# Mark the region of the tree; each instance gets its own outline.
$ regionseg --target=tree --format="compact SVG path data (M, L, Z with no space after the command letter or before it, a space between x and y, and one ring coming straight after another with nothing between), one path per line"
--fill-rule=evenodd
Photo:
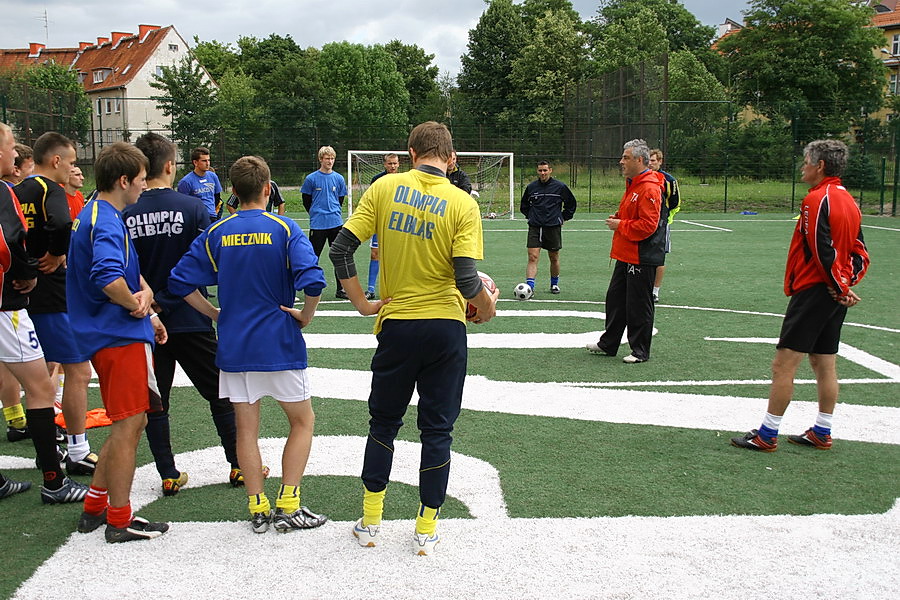
M518 96L527 99L527 120L534 124L561 128L566 88L581 81L584 73L584 66L587 56L583 34L578 29L581 21L568 10L548 10L535 20L527 43L513 63L510 79L518 89Z
M212 133L215 126L213 108L216 103L216 91L202 67L189 55L185 55L174 67L162 66L160 75L154 74L150 86L163 94L151 97L165 116L170 117L172 121L172 132L175 141L180 144L187 163L191 148L202 145L208 145L212 139Z
M15 104L20 100L29 113L27 123L30 135L35 138L47 131L54 130L81 141L87 141L91 127L91 104L78 77L78 72L53 61L29 65L23 68L7 73L11 80L29 86L27 107L24 96L16 98L18 90L9 90L11 97L6 99L10 104ZM12 119L16 119L21 113L12 113ZM26 123L16 123L17 127L24 127Z
M609 22L595 32L592 50L596 74L610 73L622 67L636 64L641 61L665 54L669 49L666 31L657 15L648 8L641 7L617 20Z
M708 48L715 32L713 27L703 25L677 0L601 0L596 16L593 22L601 31L607 27L629 21L640 11L645 10L653 14L662 26L670 49L677 50L704 51ZM650 40L634 36L635 45L643 46Z
M427 53L415 44L409 45L397 40L392 40L383 47L393 58L397 69L403 78L409 97L409 106L408 123L417 123L427 118L425 113L430 111L433 115L433 109L439 97L439 91L437 81L439 68L431 64L436 55Z
M515 61L526 44L526 32L519 7L513 5L512 0L492 0L474 28L469 31L468 53L461 57L462 68L458 80L460 90L464 95L472 116L483 123L500 120L508 117L515 90L514 86L509 77Z
M196 34L193 39L194 43L193 53L198 62L206 69L210 76L217 82L227 73L236 71L239 67L239 56L230 43L223 43L213 40L208 42L200 40Z
M351 127L355 127L358 135L371 136L372 132L389 130L393 126L406 132L409 94L391 54L381 46L366 46L344 42L323 45L317 65L320 79L325 82L328 101L322 105L319 122L325 126L324 134L336 135L344 133Z
M717 47L725 55L731 74L735 98L769 118L792 123L797 143L832 133L845 133L859 112L875 112L883 101L884 67L872 51L884 43L880 29L869 27L872 10L864 6L857 6L842 0L753 0L743 29L722 40Z

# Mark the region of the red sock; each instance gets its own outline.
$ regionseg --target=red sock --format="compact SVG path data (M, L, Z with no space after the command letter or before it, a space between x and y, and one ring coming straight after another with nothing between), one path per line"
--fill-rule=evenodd
M108 505L108 490L91 485L87 495L84 501L84 511L91 515L97 516L101 515Z
M107 514L107 521L108 525L118 528L125 528L131 524L133 517L130 501L129 503L121 507L117 507L109 506Z

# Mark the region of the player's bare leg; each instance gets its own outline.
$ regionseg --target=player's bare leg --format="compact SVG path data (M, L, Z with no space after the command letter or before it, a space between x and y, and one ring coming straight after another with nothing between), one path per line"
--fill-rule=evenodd
M280 402L281 406L288 418L290 426L290 431L283 450L282 463L282 483L288 485L299 485L307 463L310 451L314 428L315 416L310 400L299 402Z
M258 442L258 436L260 420L259 400L253 404L242 402L234 403L237 432L236 440L238 460L243 475L248 496L264 493L263 486L264 478L262 472L262 462Z
M533 279L536 277L540 255L540 248L527 248L527 255L528 261L526 267L526 279Z
M772 383L770 388L767 412L773 415L783 416L792 399L795 374L805 354L786 348L778 348L772 364Z
M836 369L836 355L832 354L809 354L809 360L810 364L816 376L819 411L823 413L833 414L835 408L838 400L839 390L839 386Z

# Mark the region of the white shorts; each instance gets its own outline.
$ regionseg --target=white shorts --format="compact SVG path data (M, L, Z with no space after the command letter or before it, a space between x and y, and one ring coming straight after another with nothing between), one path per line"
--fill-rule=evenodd
M311 396L309 380L305 369L288 370L267 372L252 371L246 372L232 372L220 371L219 380L219 397L228 397L232 403L253 403L265 396L270 396L281 402L299 402L308 400Z
M25 363L44 358L44 354L37 336L31 319L25 309L9 311L0 311L0 362L9 363Z

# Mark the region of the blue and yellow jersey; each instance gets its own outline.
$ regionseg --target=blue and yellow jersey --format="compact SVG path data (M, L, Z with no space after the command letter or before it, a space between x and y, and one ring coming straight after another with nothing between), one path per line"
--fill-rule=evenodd
M87 204L72 224L72 234L67 256L66 291L69 318L73 329L77 335L79 348L91 356L101 349L137 342L153 343L154 336L149 317L139 319L132 317L127 309L111 301L102 289L120 278L124 279L133 294L141 290L141 277L138 259L121 214L113 205L103 199L94 199Z
M465 302L456 287L453 257L466 257L478 260L483 259L483 244L480 212L476 201L464 192L452 185L446 177L416 169L409 172L382 177L369 187L345 227L360 240L368 239L374 234L378 235L380 254L379 289L382 297L393 299L378 312L374 332L379 333L383 319L451 319L465 322Z
M257 209L240 211L212 225L194 240L189 250L172 269L168 284L169 292L184 297L201 286L218 285L219 305L217 367L226 372L273 371L307 368L306 346L298 322L279 306L293 306L296 291L301 290L309 296L319 296L326 285L325 279L309 240L292 220Z
M662 187L662 198L664 206L668 208L668 218L667 223L670 224L673 222L675 214L680 211L681 205L680 191L676 178L667 172L659 171L664 176L665 181Z

